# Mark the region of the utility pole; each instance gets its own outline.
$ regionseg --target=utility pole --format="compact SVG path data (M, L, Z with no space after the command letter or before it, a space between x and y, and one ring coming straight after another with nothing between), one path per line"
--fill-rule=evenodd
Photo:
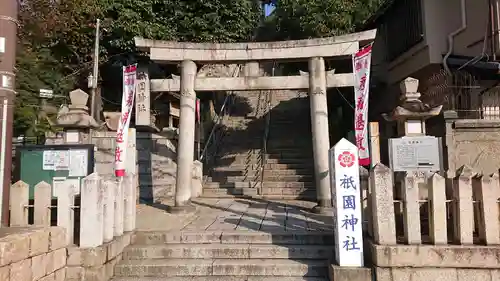
M97 95L98 74L99 64L99 52L100 30L100 21L98 18L96 23L95 38L95 43L93 61L93 72L89 76L88 85L90 89L91 105L91 115L95 120L99 122L100 117L97 111L97 101L99 97Z
M16 56L17 30L18 23L17 19L18 7L18 1L14 0L0 0L0 114L0 183L3 187L0 191L0 200L1 222L2 226L8 226L9 222L9 197L11 181L12 165L13 111L14 113L15 89L15 75L14 71Z

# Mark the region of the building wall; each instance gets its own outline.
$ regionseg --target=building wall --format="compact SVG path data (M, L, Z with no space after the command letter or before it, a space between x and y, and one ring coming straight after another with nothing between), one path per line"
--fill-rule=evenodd
M404 53L393 60L385 62L387 72L385 81L389 84L395 84L409 76L413 76L427 66L431 64L442 64L444 55L448 52L448 35L458 29L462 26L461 11L461 0L421 0L423 12L422 17L424 30L423 41L417 44ZM488 22L490 17L488 0L464 0L466 9L466 28L454 37L453 52L454 55L475 56L481 55L483 48L483 39L486 34L489 38L488 29ZM386 56L380 51L374 51L374 62ZM379 32L377 41L384 41L387 36L384 32ZM490 52L490 42L486 42L486 53ZM376 43L375 48L379 48L383 49L383 44ZM384 24L382 21L377 28L384 29ZM392 38L397 38L393 34ZM492 0L497 2L500 0Z
M470 119L468 120L456 120L446 126L446 141L449 170L453 171L464 165L476 168L476 172L488 175L494 173L498 173L498 168L500 165L500 120L486 120Z

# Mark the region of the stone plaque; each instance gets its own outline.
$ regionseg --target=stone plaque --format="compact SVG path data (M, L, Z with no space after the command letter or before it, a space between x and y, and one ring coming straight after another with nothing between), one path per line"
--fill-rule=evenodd
M393 171L403 172L404 171L441 171L441 155L440 142L438 138L430 136L415 136L411 137L393 138L389 140L389 155L390 165Z
M137 76L136 99L136 112L135 110L136 125L143 126L151 126L151 111L150 88L150 82L149 77L147 72L139 72Z

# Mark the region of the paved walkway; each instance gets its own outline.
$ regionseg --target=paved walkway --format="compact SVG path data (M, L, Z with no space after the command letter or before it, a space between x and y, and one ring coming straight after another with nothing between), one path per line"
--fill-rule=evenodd
M137 222L137 230L150 231L236 231L269 232L298 231L333 232L333 220L331 216L313 214L308 211L315 203L303 201L281 201L257 199L197 199L192 202L197 206L197 212L189 215L171 215L165 211L167 205L173 202L166 202L154 205L138 205Z

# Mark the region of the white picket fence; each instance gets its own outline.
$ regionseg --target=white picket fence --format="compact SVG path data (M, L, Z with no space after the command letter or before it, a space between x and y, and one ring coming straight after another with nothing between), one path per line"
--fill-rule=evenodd
M34 203L30 205L29 194L29 185L20 180L12 185L10 192L10 226L24 227L29 226L28 216L30 209L33 209L33 226L50 226L52 209L57 208L57 225L66 229L66 239L68 244L72 244L75 240L75 225L79 227L78 245L83 248L99 246L124 233L135 229L136 213L136 195L137 177L133 174L129 174L120 181L112 179L102 179L96 172L82 179L80 192L73 186L75 182L68 180L54 186L54 191L51 185L45 182L38 183L34 188ZM75 205L75 198L79 198L80 203ZM79 208L79 217L74 216ZM53 206L52 201L58 201ZM53 196L57 199L52 200Z

